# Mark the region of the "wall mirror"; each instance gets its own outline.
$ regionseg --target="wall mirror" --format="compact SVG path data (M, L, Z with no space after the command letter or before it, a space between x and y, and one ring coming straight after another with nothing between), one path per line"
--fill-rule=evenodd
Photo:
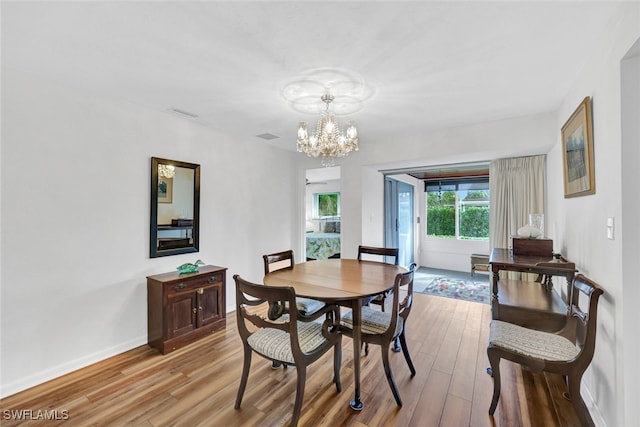
M151 157L150 250L150 258L195 252L199 252L199 218L200 196L200 165L172 160Z

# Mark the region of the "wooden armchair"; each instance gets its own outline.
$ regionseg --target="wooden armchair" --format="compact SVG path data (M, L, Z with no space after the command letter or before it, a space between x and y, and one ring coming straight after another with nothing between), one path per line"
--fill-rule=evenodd
M380 345L383 365L387 380L398 406L402 406L402 401L394 381L389 360L389 347L397 338L400 343L404 356L411 373L411 377L415 376L416 372L408 350L405 333L406 325L413 301L413 281L415 264L412 264L409 272L398 274L395 279L392 294L393 301L391 312L385 312L366 306L362 307L361 337L363 342ZM346 335L352 337L353 331L353 324L352 311L348 311L341 319L341 331ZM406 285L406 296L400 301L400 289Z
M571 304L567 313L566 326L558 332L554 333L530 329L498 320L491 320L489 342L487 351L494 383L494 392L489 411L490 416L494 414L500 395L501 384L499 366L501 359L509 360L527 367L533 371L545 371L563 375L567 382L568 392L565 396L569 398L582 425L594 425L580 392L581 378L591 362L595 348L598 299L604 292L596 283L579 273L573 280L571 288ZM583 312L578 305L580 292L587 296L589 308L587 313Z
M306 368L327 352L333 348L334 352L334 370L333 381L336 385L337 391L341 392L340 372L341 356L341 335L339 329L340 311L338 305L327 305L302 321L296 309L274 321L254 314L260 310L255 307L273 302L284 301L293 306L296 300L294 288L288 287L275 287L251 283L234 274L236 286L236 314L239 334L244 348L244 359L242 375L235 405L236 410L240 407L248 379L253 351L267 359L281 364L295 366L297 373L297 386L291 426L296 426L300 416L306 379ZM313 321L325 316L324 323Z

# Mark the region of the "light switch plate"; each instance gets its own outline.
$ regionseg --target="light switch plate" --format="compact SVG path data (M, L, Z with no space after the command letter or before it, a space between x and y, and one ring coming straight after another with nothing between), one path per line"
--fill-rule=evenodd
M613 217L609 217L606 221L607 237L608 239L613 240L614 240L614 219Z

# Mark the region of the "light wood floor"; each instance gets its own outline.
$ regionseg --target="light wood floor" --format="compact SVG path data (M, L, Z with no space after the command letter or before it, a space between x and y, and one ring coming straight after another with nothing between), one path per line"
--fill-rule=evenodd
M401 352L391 354L393 372L404 403L402 408L397 407L383 373L379 347L372 346L369 355L362 357L362 397L365 407L361 412L354 412L347 405L353 397L352 341L345 337L341 375L343 390L338 394L332 382L332 359L331 352L309 368L300 426L579 426L569 402L561 397L563 386L561 377L530 373L507 361L502 362L502 393L495 418L487 414L492 392L492 380L485 372L487 366L486 347L490 309L488 305L417 294L408 324L408 343L417 372L412 379ZM215 333L189 346L164 356L145 345L104 361L1 400L1 426L26 425L57 425L51 421L17 421L9 419L11 411L31 410L34 417L41 411L57 411L58 415L68 417L64 426L115 425L163 426L280 426L289 424L294 398L296 377L294 368L273 370L267 361L254 355L251 371L241 410L233 409L242 366L242 351L236 328L235 313L230 313L225 331Z

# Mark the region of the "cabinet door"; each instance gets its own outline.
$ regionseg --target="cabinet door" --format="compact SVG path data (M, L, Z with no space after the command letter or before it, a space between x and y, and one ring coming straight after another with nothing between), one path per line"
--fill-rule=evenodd
M197 327L196 321L197 305L196 292L185 292L172 295L169 295L168 300L166 317L167 327L167 339L179 336L192 331Z
M222 318L224 313L222 305L222 284L217 284L199 289L197 293L198 307L198 327L200 327L214 322Z

